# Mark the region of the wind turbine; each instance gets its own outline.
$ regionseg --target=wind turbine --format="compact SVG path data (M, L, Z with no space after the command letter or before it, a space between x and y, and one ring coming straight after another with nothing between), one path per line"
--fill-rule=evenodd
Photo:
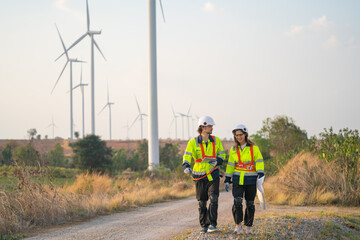
M146 114L141 112L141 110L137 100L136 95L135 97L137 106L139 114L137 116L131 125L130 128L134 125L137 120L139 119L141 123L141 139L143 139L143 117L145 116L149 116Z
M191 118L190 111L191 107L191 103L190 106L186 115L188 126L188 139L190 139L190 127L189 118Z
M72 63L75 62L84 62L76 59L69 58L68 53L66 49L65 45L58 29L56 25L55 23L55 25L59 36L66 55L67 60L51 92L51 94L52 94L56 86L66 67L69 62L70 62L70 139L73 140L73 91L72 72Z
M109 133L110 139L111 141L112 139L112 137L111 132L112 134L111 127L111 105L115 104L114 103L109 101L109 88L107 84L107 103L105 105L99 113L100 114L107 106L109 109L109 127L110 135Z
M180 115L182 122L182 139L184 139L184 119L182 118L187 117L187 115L179 112L177 113Z
M148 169L151 171L156 169L159 165L159 150L158 127L158 117L157 90L157 67L156 44L156 0L148 0L148 16L149 38L149 105L150 117L148 125L149 127L149 148L148 154L149 164ZM162 11L163 19L165 23L165 19L163 10L161 0L160 0L160 4Z
M54 128L57 127L54 123L54 119L52 115L52 120L51 124L48 125L48 127L52 127L52 137L54 140Z
M127 122L126 126L123 126L123 128L126 128L126 138L128 141L129 137L129 133L130 127L128 121Z
M173 118L170 124L170 128L171 127L173 122L175 122L175 139L177 139L177 119L179 116L175 114L175 112L172 105Z
M89 85L86 83L82 83L82 64L81 66L81 71L80 80L80 84L76 85L73 89L73 90L79 87L80 87L82 96L82 133L84 139L85 131L84 114L84 87Z
M98 50L106 61L106 59L99 47L94 38L94 35L98 35L101 34L101 29L100 31L96 31L90 30L90 21L88 4L88 0L86 0L87 16L87 31L77 40L63 53L54 61L56 61L64 54L68 51L83 39L87 36L89 36L91 40L91 134L95 135L95 96L94 77L94 45Z

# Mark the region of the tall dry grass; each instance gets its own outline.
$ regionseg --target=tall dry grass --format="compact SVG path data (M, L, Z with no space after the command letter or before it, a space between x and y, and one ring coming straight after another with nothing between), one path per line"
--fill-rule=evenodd
M304 205L311 204L331 204L354 205L359 205L360 201L360 194L358 190L360 187L360 176L355 184L349 184L346 177L346 173L340 170L340 168L333 162L327 162L310 153L305 153L303 152L298 154L293 158L280 170L278 174L270 178L265 182L264 186L266 193L266 197L271 201L276 204Z
M0 234L6 234L10 235L19 233L23 233L36 226L43 226L56 224L86 217L90 217L99 214L108 213L142 205L190 196L195 193L193 184L179 180L159 179L148 177L131 179L133 178L127 176L112 178L106 175L92 174L80 174L72 185L59 188L39 184L31 180L31 176L23 176L24 181L20 183L21 187L18 191L11 193L0 191ZM22 174L27 175L26 171Z

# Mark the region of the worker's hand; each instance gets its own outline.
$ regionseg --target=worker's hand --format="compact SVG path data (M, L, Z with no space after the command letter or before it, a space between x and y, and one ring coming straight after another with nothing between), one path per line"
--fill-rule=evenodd
M192 172L190 168L186 168L184 171L185 174L188 174Z
M228 182L225 183L225 189L227 193L229 190L230 183Z

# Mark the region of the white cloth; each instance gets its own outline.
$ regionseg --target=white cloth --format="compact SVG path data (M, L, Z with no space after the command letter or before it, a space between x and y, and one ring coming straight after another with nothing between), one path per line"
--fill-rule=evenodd
M246 146L246 142L245 144L240 146L241 148L242 151Z
M262 177L257 179L257 184L256 182L257 188L257 195L260 203L260 207L265 210L266 209L265 196L264 190L262 184L263 186L265 176Z

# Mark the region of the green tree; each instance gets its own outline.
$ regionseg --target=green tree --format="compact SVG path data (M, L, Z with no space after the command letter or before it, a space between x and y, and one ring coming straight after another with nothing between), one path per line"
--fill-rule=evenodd
M8 165L12 165L13 163L13 156L12 151L16 148L17 144L13 141L8 141L10 142L7 142L1 153L2 157L2 164Z
M128 157L126 152L124 149L121 149L114 151L113 158L112 157L112 162L113 170L117 170L120 171L124 170L128 168L131 168L130 163L128 160Z
M80 132L76 131L74 133L75 138L78 139L79 137L79 133Z
M260 134L256 133L258 134L251 135L250 138L251 140L255 142L255 143L259 148L263 157L264 160L270 159L271 155L270 157L271 148L270 144L270 140L266 138L263 138Z
M65 167L67 164L66 159L64 154L64 150L60 143L57 143L54 148L54 149L50 151L47 155L47 159L49 163L50 166Z
M139 141L138 144L137 148L135 152L132 156L130 160L131 164L131 169L135 171L139 171L147 169L148 165L148 142L146 141Z
M101 140L99 136L93 135L88 135L80 140L70 145L74 153L73 157L73 161L76 166L81 169L85 170L89 170L90 172L95 171L100 171L102 172L111 168L112 148L106 146L106 142Z
M304 141L307 140L307 135L306 131L301 129L294 123L293 119L286 116L278 116L273 119L269 118L263 121L263 127L258 133L261 137L269 140L271 150L273 150L276 155L281 154L285 154L298 148L301 147Z
M320 159L324 159L329 162L335 161L340 170L344 172L347 179L350 183L354 183L358 179L360 180L358 173L359 168L360 150L360 139L358 130L349 130L348 128L340 129L338 134L334 133L332 127L328 130L324 128L324 132L320 133L320 139L318 144L314 143L312 145L314 151L318 153Z
M13 152L13 158L16 163L21 166L36 166L40 163L40 159L38 151L30 144L25 144L27 145L20 146L15 148Z
M172 169L170 170L175 170L178 166L182 164L182 158L180 154L179 153L179 146L178 144L166 143L164 147L160 147L160 164L165 167Z
M37 133L37 130L34 128L30 129L27 131L27 132L29 136L29 139L34 139L34 137Z

